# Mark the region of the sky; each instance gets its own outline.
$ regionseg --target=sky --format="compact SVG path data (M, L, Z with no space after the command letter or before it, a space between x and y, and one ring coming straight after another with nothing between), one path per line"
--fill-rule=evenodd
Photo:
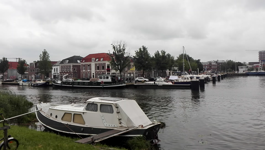
M111 44L115 44L122 43L126 44L126 50L131 56L135 56L135 51L145 45L152 57L156 51L164 50L176 58L183 52L183 47L185 47L186 53L195 59L199 59L203 62L214 60L230 60L242 62L258 62L258 52L265 49L265 0L132 0L42 0L0 0L0 58L5 57L10 61L16 61L16 58L22 58L28 63L39 60L40 55L44 49L49 53L51 61L58 61L75 55L83 57L93 53L107 53L113 51Z

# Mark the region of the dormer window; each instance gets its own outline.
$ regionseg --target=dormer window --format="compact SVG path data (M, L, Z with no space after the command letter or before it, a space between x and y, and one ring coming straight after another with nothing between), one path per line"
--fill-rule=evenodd
M65 64L68 63L68 60L65 60L64 62Z
M103 58L101 58L101 61L103 61Z
M95 60L98 61L98 59Z

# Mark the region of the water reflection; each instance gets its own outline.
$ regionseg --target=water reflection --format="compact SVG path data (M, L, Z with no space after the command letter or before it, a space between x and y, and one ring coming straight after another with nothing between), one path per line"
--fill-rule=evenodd
M216 83L209 82L203 89L196 91L177 89L88 89L68 89L50 88L46 89L38 88L10 86L6 87L0 86L0 90L9 90L19 95L25 95L28 99L34 103L38 103L39 101L68 104L74 102L84 102L91 97L101 96L122 97L136 100L139 105L151 120L155 119L166 123L166 128L159 132L160 146L161 149L196 149L200 150L211 149L262 149L265 145L263 139L265 132L264 124L265 120L265 102L264 97L265 81L265 77L231 77Z
M195 90L191 90L191 96L192 96L191 100L195 102L199 102L200 100L200 91Z
M39 94L39 102L43 102L46 103L51 102L51 98L52 96L48 94Z

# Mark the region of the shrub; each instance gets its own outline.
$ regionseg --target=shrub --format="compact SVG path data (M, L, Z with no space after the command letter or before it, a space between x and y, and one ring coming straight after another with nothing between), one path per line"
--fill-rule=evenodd
M17 95L9 91L8 92L4 91L0 91L0 106L5 106L0 108L0 113L2 113L5 118L7 118L19 115L25 113L26 113L30 110L29 109L33 107L33 103L28 101L24 96ZM32 120L33 115L25 115L11 120L12 123L24 123L29 121ZM0 119L1 121L3 118Z

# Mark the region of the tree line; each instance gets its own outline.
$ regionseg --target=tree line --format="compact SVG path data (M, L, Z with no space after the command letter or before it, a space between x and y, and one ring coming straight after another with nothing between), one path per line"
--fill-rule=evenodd
M131 66L130 65L132 61L137 71L142 71L142 76L145 76L145 73L149 71L156 71L161 73L165 75L167 70L171 71L175 70L187 72L195 71L200 70L198 71L203 71L203 66L199 59L195 59L186 54L181 54L176 58L169 53L164 50L158 50L152 55L149 53L148 48L144 45L135 51L135 55L131 56L126 50L126 45L121 42L116 44L112 44L113 51L108 53L111 58L110 64L112 68L120 73L121 76L124 71L127 67L128 70ZM39 56L39 63L38 67L42 75L47 76L51 72L52 66L50 59L49 53L44 49ZM236 62L229 60L222 65L219 71L223 71L227 72L235 70L238 70L236 66L242 65L240 66L247 65L240 62ZM17 67L17 71L21 76L25 74L26 69L26 64L27 64L25 60L20 59ZM3 57L0 63L0 73L4 74L9 68L7 58Z

